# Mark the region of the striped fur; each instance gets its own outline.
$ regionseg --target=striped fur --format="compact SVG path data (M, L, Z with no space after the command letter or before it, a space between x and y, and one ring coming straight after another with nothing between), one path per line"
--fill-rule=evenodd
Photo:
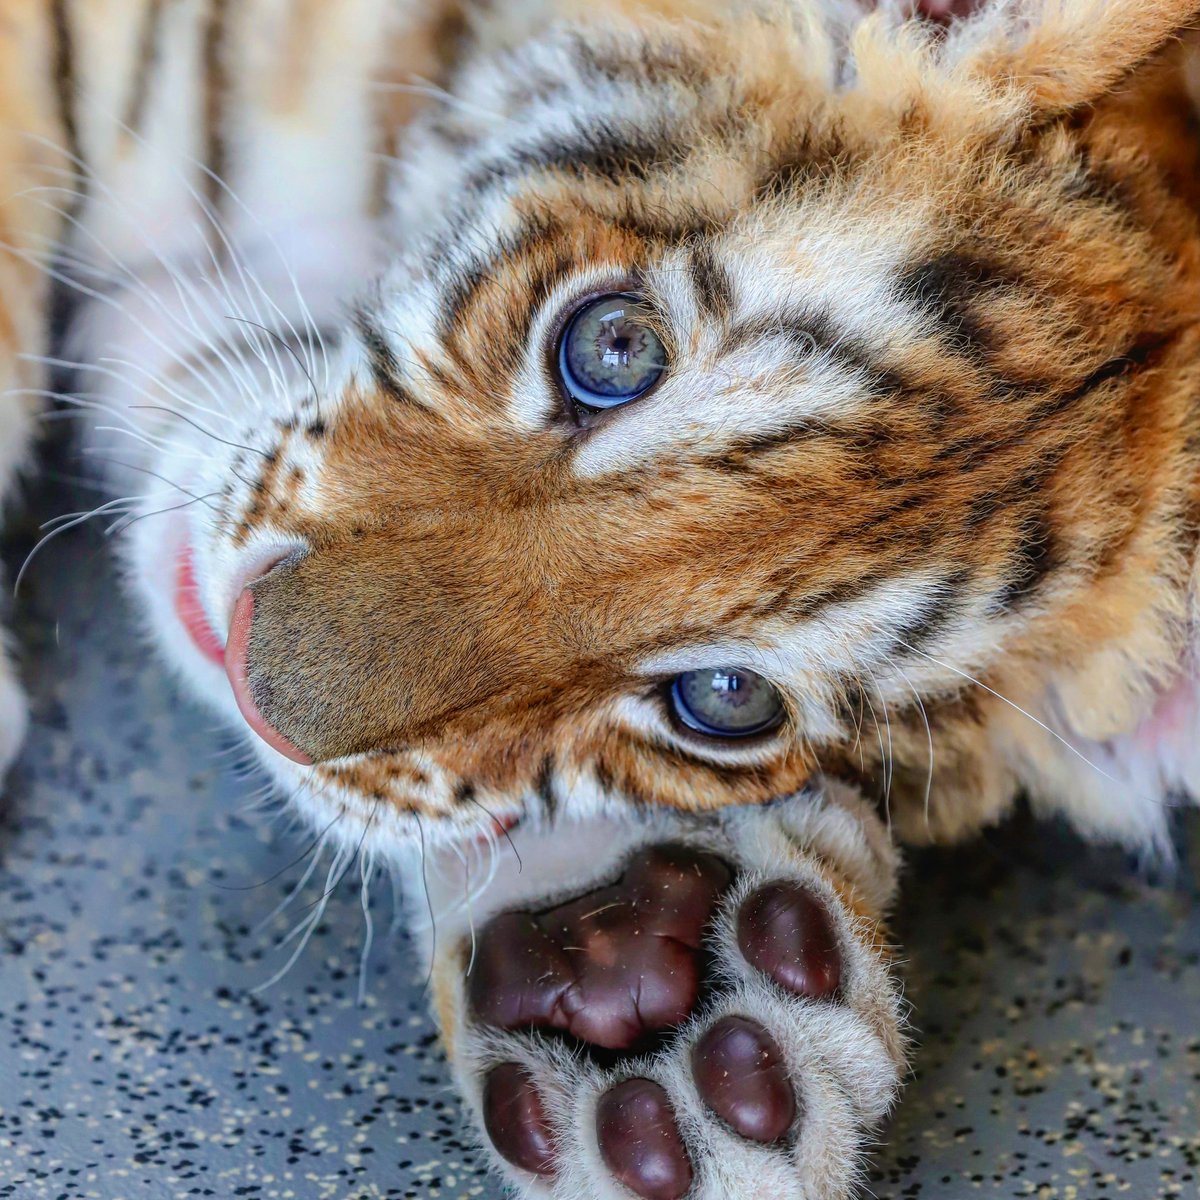
M411 0L11 0L0 20L0 346L0 485L25 457L50 336L50 278L76 303L59 357L76 362L76 402L108 414L85 435L125 505L127 571L169 659L199 695L238 721L225 677L180 627L175 560L187 549L199 611L222 636L244 580L284 556L256 588L249 677L262 715L317 762L303 769L262 745L262 761L319 829L396 863L509 820L547 831L569 818L636 819L645 812L708 813L794 795L822 777L852 781L902 837L951 841L1001 817L1022 789L1095 836L1166 849L1168 800L1200 789L1196 644L1200 469L1200 264L1193 57L1186 39L1200 0L1010 0L943 28L850 0L617 0L602 7L565 0L423 5ZM585 295L639 291L670 354L667 380L641 402L580 423L567 412L552 377L552 345L565 317ZM669 718L663 684L678 672L727 663L756 669L784 694L789 718L779 733L739 746L692 738ZM10 674L0 670L0 756L19 739L22 717Z
M514 810L544 810L548 795L705 808L786 794L822 765L879 787L908 834L958 835L999 814L1021 785L1055 800L1063 738L1099 741L1135 727L1185 658L1192 563L1191 336L1192 152L1177 52L1155 51L1190 14L1180 5L1111 38L1126 49L1077 72L1080 95L1044 93L1044 67L1087 6L1006 6L942 37L846 9L749 12L632 3L594 27L583 12L530 3L421 20L399 3L93 6L36 4L3 45L23 63L52 67L16 89L14 138L6 169L25 197L6 270L31 272L64 230L70 269L102 299L82 310L75 347L122 339L141 376L132 393L215 414L243 450L194 471L185 446L165 474L217 496L217 538L198 537L203 598L218 629L234 564L271 542L311 549L265 604L253 652L272 679L273 719L337 764L315 771L322 784L394 809L475 822L462 793ZM670 380L643 404L574 430L547 380L542 350L561 312L587 290L633 284L647 293L673 357ZM731 657L762 670L784 689L793 718L783 736L744 752L685 743L663 718L655 682L672 671ZM1162 835L1152 805L1121 806L1084 766L1072 788L1103 794L1093 826L1134 842ZM315 398L251 320L325 347ZM45 284L14 281L23 352L39 353ZM413 78L448 81L452 92L413 126ZM133 421L178 445L188 425L144 410ZM1077 106L1145 59L1136 83L1089 109ZM382 208L381 158L402 137L407 145ZM105 404L131 390L119 367L95 381ZM215 278L207 308L175 276ZM264 372L276 395L250 404L225 392L260 388ZM274 629L304 639L285 669ZM220 373L238 354L254 360L232 382ZM331 610L342 654L323 652ZM1089 29L1123 19L1093 4ZM341 299L361 296L341 334ZM391 266L365 287L389 242ZM1100 677L1107 711L1090 713Z
M921 31L868 20L846 41L787 12L685 23L639 6L599 28L569 24L528 42L515 17L544 25L537 5L483 22L443 104L415 126L393 189L392 264L362 295L314 400L295 387L234 428L241 449L195 477L199 491L218 490L217 536L197 545L214 615L238 566L275 543L308 551L260 593L252 654L268 718L320 760L313 776L377 822L414 813L474 826L482 804L514 815L632 803L706 809L789 793L820 767L859 778L909 836L959 836L998 816L1022 786L1053 803L1063 791L1086 826L1134 842L1161 840L1163 792L1188 781L1165 762L1155 785L1122 802L1110 778L1063 745L1135 730L1185 663L1194 550L1194 358L1190 143L1176 54L1164 50L1139 73L1137 88L1078 112L1005 66L1001 84L986 72L1029 39L1021 14L965 26L938 44ZM671 378L645 402L578 430L562 413L541 349L576 296L624 285L647 293L672 356ZM664 717L658 682L677 671L727 659L756 667L785 691L793 717L783 735L743 750L689 742ZM1160 41L1188 14L1164 10ZM1121 790L1141 762L1115 770Z

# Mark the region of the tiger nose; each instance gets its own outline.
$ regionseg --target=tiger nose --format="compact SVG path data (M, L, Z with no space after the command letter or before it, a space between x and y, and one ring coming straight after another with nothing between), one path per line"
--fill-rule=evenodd
M249 677L248 653L254 614L255 600L251 585L247 585L242 590L233 611L225 653L225 667L238 708L250 728L265 742L279 753L301 765L311 765L314 760L297 747L263 717L253 697Z

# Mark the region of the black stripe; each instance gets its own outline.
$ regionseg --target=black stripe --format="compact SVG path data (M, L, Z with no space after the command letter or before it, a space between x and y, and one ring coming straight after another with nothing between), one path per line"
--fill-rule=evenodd
M75 44L68 11L69 0L51 0L50 8L53 42L53 65L58 115L68 148L75 160L70 164L74 176L77 195L71 205L72 216L76 213L87 193L87 181L79 165L84 158L75 108L77 97Z
M643 38L636 41L637 57L630 56L627 46L599 45L585 35L573 39L572 51L581 76L585 79L655 86L683 84L698 91L709 84L711 77L708 65L692 56L682 45L668 41L652 42Z
M203 110L204 132L204 161L211 174L206 174L202 185L207 200L214 212L220 212L223 182L228 165L224 131L226 101L230 85L230 74L226 58L230 0L210 0L203 38L202 56L204 97Z
M760 175L755 195L759 199L794 199L797 192L827 187L845 176L854 159L841 137L835 129L817 130L806 129L781 153L772 158Z
M1096 162L1089 147L1081 146L1076 171L1065 181L1064 190L1068 197L1096 204L1127 214L1135 212L1135 201L1126 182L1120 178L1105 164Z
M687 141L672 129L623 128L598 122L574 139L552 139L530 146L514 148L502 156L485 163L468 176L464 186L472 193L487 191L513 178L533 173L558 171L580 176L599 177L615 184L647 180L653 175L675 168L686 160L690 152Z
M614 212L592 213L597 219L606 221L616 228L648 243L682 243L713 234L719 230L722 219L718 214L706 212L681 202L677 209L666 209L658 205L642 206L633 195L627 194L621 207ZM585 208L580 209L585 212L592 211Z
M917 306L937 321L943 339L953 351L984 363L997 346L997 332L986 324L979 311L980 305L987 303L996 292L1021 286L1020 280L1000 267L962 251L956 250L910 266L901 273L897 286L903 299Z
M124 124L134 133L140 134L150 90L150 84L158 57L160 32L165 0L147 0L143 13L136 64L125 109Z
M674 44L655 44L639 39L636 45L636 56L631 56L632 46L595 46L584 36L576 36L570 43L574 69L558 75L534 75L515 80L505 93L506 109L510 118L519 121L530 106L549 105L570 92L579 97L582 85L611 84L615 83L631 86L644 96L647 89L683 85L700 89L707 81L707 68Z
M828 358L859 376L874 395L884 397L913 390L899 373L879 362L868 345L862 339L838 330L829 314L784 312L750 319L729 330L722 340L717 352L723 355L774 340L790 341L801 359L817 356Z
M604 758L598 756L593 765L593 771L598 785L602 792L611 793L614 789L615 784L611 768Z
M704 241L694 247L690 255L691 276L697 304L702 312L712 319L722 321L727 320L734 308L734 299L732 282L724 265L716 257L711 246Z
M534 248L552 238L558 227L553 221L539 217L525 220L517 230L500 242L486 258L460 264L454 263L439 302L438 333L442 341L449 341L459 332L464 314L481 288L491 280L501 268L527 256ZM567 263L560 260L550 272L554 283L568 267ZM523 289L521 295L513 298L513 304L528 303L527 291ZM443 256L452 253L450 246L445 246ZM545 289L546 281L539 278L538 286Z
M780 450L786 450L820 440L839 438L839 433L836 427L819 422L806 421L795 423L777 431L735 438L726 443L719 453L704 460L703 466L733 474L751 473L762 463L758 461Z
M554 769L555 765L553 755L547 754L541 762L535 781L535 791L541 802L547 821L552 824L556 821L559 809L558 799L554 786Z
M959 613L962 599L971 579L971 573L966 567L940 579L936 594L918 614L900 625L892 633L899 653L906 649L921 651L933 642Z
M1155 365L1162 353L1174 340L1174 334L1147 334L1142 336L1121 355L1104 362L1075 387L1038 405L1032 414L1035 419L1043 419L1071 409L1097 389L1116 378L1135 375L1142 370Z
M859 599L889 577L886 568L880 567L863 573L856 578L829 585L819 590L798 596L790 596L787 605L781 611L794 618L811 618L831 607L846 604Z
M1053 525L1047 512L1041 509L1024 522L1021 529L1021 540L1009 565L1008 577L992 598L991 606L998 611L1003 611L1020 605L1031 598L1054 572L1061 562L1057 549Z
M449 340L456 332L465 311L475 298L480 288L491 278L497 262L494 258L485 262L475 262L456 271L451 284L443 293L438 306L438 335L442 341Z
M1004 507L1012 508L1023 501L1027 504L1035 502L1048 493L1054 478L1068 450L1063 445L1042 450L1038 460L1020 473L1006 489L1002 498Z
M352 322L370 360L373 378L379 389L395 402L423 407L403 384L400 364L385 338L383 333L374 322L368 310L359 306L352 312Z
M944 503L944 495L938 491L930 491L912 490L906 495L886 506L880 508L870 516L864 519L856 528L856 535L861 538L871 531L880 529L906 513L917 511L930 506L937 507ZM884 529L882 541L884 545L890 539L891 531ZM898 486L907 486L901 482Z

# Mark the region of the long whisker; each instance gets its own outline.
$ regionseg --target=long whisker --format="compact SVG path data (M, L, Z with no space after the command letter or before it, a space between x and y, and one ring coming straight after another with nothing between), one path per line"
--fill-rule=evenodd
M321 419L320 398L316 383L310 371L292 345L276 332L266 326L246 318L229 315L228 320L255 327L265 333L279 343L292 357L310 385L318 419Z
M308 918L300 923L295 931L280 943L281 949L298 931L303 930L296 946L284 966L266 981L251 990L251 994L257 995L267 990L285 977L298 960L311 939L325 912L334 878L340 874L347 851L343 848L336 853L327 876L325 890Z
M1125 787L1128 781L1119 780L1091 760L1067 739L1027 710L975 677L912 646L898 638L897 642L913 652L921 655L936 665L952 673L977 686L1029 720L1049 735L1097 774L1109 781ZM1155 798L1143 795L1134 788L1134 794L1152 803L1160 803Z
M144 497L117 497L109 500L89 510L60 514L47 520L40 525L39 529L43 531L51 530L65 522L72 522L79 518L88 519L108 514L115 511L144 503Z
M934 774L934 742L926 708L919 693L908 676L893 659L889 658L889 665L898 672L913 695L922 716L926 733L929 758L923 808L926 833L930 833L930 806Z
M880 751L880 758L884 765L885 775L885 781L888 777L888 761L882 731L879 720L875 713L874 707L865 688L862 688L860 693L870 712L875 728ZM890 806L890 786L885 788L884 802L887 827L890 833L892 829L892 816Z
M361 877L360 900L365 926L362 946L359 963L359 974L357 1002L360 1007L365 1006L367 990L367 974L371 949L373 944L374 930L370 907L370 885L375 863L372 856L368 854L363 857L361 864Z
M25 577L33 561L48 544L61 535L99 516L105 515L116 505L128 503L128 497L110 501L86 513L79 515L48 531L29 552L18 571L13 584L13 596L18 597Z
M259 455L266 461L270 462L272 456L265 451L226 439L222 438L208 430L195 421L169 407L160 405L130 405L131 410L143 410L160 411L173 416L191 426L217 442L245 452Z
M864 668L869 676L879 698L884 717L887 734L887 754L885 760L885 788L886 802L890 812L890 799L893 781L895 760L892 731L886 698L874 674L864 662Z
M303 861L319 847L327 835L346 813L343 807L316 836L301 854L267 878L257 883L249 885L226 885L213 880L213 886L225 891L238 892L251 891L269 885Z
M422 881L427 904L431 933L430 961L429 972L424 984L425 991L429 991L432 985L434 963L436 959L437 931L435 911L428 879L426 838L423 823L419 813L414 812L413 816L419 830Z
M149 468L100 454L89 453L90 460L103 462L146 475L159 480L193 498L197 498L195 494L175 481ZM217 509L209 505L214 513L219 513Z
M299 879L287 892L283 898L254 928L253 934L258 934L264 931L274 920L281 913L288 907L299 893L306 887L322 858L328 834L337 820L328 826L316 844L316 851L307 867Z
M106 530L106 534L123 534L130 528L141 521L149 518L183 510L197 503L205 503L221 493L214 491L202 496L195 496L193 499L145 513L115 523Z
M330 888L316 903L324 902L338 888L357 862L362 851L367 836L377 815L379 804L378 799L374 804L371 811L363 825L358 841L352 856L344 871L339 876Z
M496 818L473 794L468 794L469 801L481 810L500 831L508 842L518 862L518 873L523 873L523 861L507 826Z

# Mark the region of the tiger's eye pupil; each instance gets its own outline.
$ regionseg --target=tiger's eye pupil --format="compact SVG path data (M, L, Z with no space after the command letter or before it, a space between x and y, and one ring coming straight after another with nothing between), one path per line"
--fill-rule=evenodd
M616 294L594 301L580 309L570 321L560 342L558 364L561 380L571 398L579 405L593 409L617 408L645 393L660 377L665 367L665 350L659 338L646 323L647 317L635 297Z
M743 737L768 731L781 723L785 713L781 695L770 683L754 672L738 668L712 668L684 673L675 679L671 688L671 703L676 716L687 727L710 736Z

